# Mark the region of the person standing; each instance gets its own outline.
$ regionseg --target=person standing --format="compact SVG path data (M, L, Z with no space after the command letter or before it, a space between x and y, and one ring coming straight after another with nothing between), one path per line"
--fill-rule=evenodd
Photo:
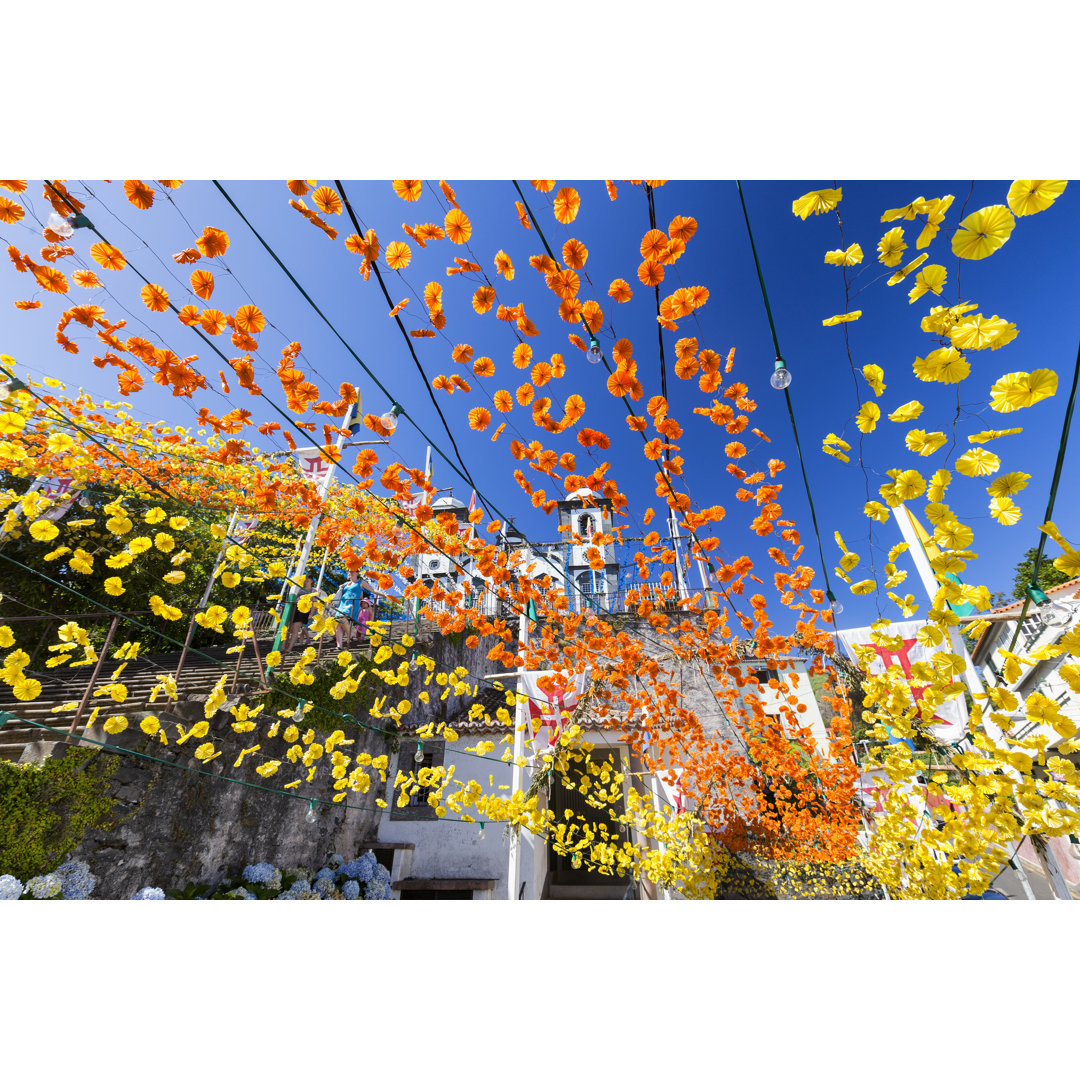
M305 575L300 580L297 595L297 603L293 605L284 651L286 653L292 650L302 632L306 635L307 622L309 613L302 612L299 608L299 599L309 590L311 585L310 578Z
M364 587L358 580L358 571L350 570L347 575L347 580L341 588L338 609L341 615L343 624L341 637L346 644L353 638L360 611L360 605L364 598ZM339 639L339 648L343 642Z

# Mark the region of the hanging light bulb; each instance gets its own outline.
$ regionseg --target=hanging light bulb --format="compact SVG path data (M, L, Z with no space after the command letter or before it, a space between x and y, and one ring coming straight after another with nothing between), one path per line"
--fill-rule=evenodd
M591 336L587 356L588 361L592 364L598 364L604 359L603 354L600 348L598 340L595 336Z
M298 724L302 723L304 721L305 713L305 702L302 698L293 713L291 718L293 723Z
M835 596L831 590L827 590L826 595L829 601L830 610L834 615L838 615L842 613L844 609L843 604L837 600Z
M93 509L93 502L86 496L84 495L77 500L77 505L84 509Z
M398 425L398 418L403 411L403 409L397 402L393 402L390 409L380 417L380 422L384 429L392 434Z
M46 223L46 228L54 232L63 239L70 238L73 234L74 228L70 220L53 211Z
M305 817L306 822L313 824L317 823L318 817L315 800L311 799L309 803L309 807Z
M781 357L777 357L774 366L774 371L770 377L770 383L773 388L777 390L784 390L791 385L792 377L786 365L786 363Z
M579 869L582 864L582 857L580 852L575 852L571 858L571 863L574 869Z
M1034 585L1027 588L1027 595L1036 605L1035 615L1044 626L1055 629L1064 627L1071 621L1073 614L1071 608L1056 601L1051 601L1044 591Z
M484 828L484 823L480 822L478 838L479 841L483 841L485 837Z
M413 756L414 760L417 764L422 764L424 760L423 746L422 742L418 742L416 750Z
M0 401L6 400L11 394L10 384L9 380L5 379L0 384Z

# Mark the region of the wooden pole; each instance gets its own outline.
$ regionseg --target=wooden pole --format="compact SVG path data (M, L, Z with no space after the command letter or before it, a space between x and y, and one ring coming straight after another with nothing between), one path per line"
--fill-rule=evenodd
M69 736L74 735L81 721L91 697L96 682L107 655L107 652L120 619L120 614L115 614L112 620L99 656L82 699L74 717L68 732Z

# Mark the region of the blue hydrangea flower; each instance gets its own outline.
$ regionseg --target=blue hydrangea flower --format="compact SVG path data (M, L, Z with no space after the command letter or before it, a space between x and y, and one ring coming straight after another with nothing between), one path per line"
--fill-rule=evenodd
M79 900L88 899L93 891L98 879L90 871L88 864L80 860L69 860L55 870L56 877L60 878L63 898L67 900Z
M346 900L355 900L359 899L360 891L360 887L357 881L353 880L347 880L342 887L342 894Z
M385 886L373 879L366 883L364 896L365 900L372 900L381 899L383 895Z
M295 881L287 892L282 893L277 899L286 900L303 900L312 899L316 894L312 891L310 883L306 880L301 878Z
M383 895L382 899L387 900L392 899L392 890L389 881L385 886Z
M329 858L328 863L329 866L336 869L340 867L345 861L344 856L336 853Z
M335 886L335 881L332 875L329 877L318 877L314 883L314 891L323 898L327 898L334 892Z
M271 889L281 889L282 877L281 871L272 864L267 862L262 862L257 864L252 864L245 867L242 873L242 877L244 881L255 884L261 884Z
M244 900L255 900L258 898L245 888L241 886L225 894L225 898Z
M362 883L370 882L378 865L374 852L368 851L355 860L344 864L339 869L339 873L346 877L355 879Z
M329 867L324 867L317 872L314 878L314 883L317 885L320 881L325 880L333 881L335 877L335 871Z
M131 899L136 900L164 900L165 896L164 892L161 888L153 887L145 887L136 892Z
M0 900L16 900L20 898L25 890L25 886L20 880L9 874L0 876Z
M59 896L62 889L61 880L54 872L29 879L26 884L26 889L35 899L44 899Z

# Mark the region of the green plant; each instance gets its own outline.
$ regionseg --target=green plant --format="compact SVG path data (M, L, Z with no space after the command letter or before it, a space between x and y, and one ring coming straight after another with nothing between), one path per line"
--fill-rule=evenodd
M52 871L77 846L88 828L109 829L117 823L112 817L117 803L110 793L110 779L120 762L114 758L105 758L96 750L88 748L68 748L63 757L51 758L40 764L19 765L0 761L0 874L10 874L22 879Z
M259 699L267 716L274 715L280 710L296 711L299 699L316 706L307 713L305 723L317 731L329 733L347 723L344 715L381 728L385 724L377 720L369 721L367 717L381 683L366 676L360 679L357 691L338 700L332 696L331 690L342 678L343 670L337 663L324 661L322 666L313 670L314 681L307 685L293 685L285 671L271 678L271 691ZM351 678L359 678L362 672L369 672L374 665L371 659L354 653L357 666L352 673Z

